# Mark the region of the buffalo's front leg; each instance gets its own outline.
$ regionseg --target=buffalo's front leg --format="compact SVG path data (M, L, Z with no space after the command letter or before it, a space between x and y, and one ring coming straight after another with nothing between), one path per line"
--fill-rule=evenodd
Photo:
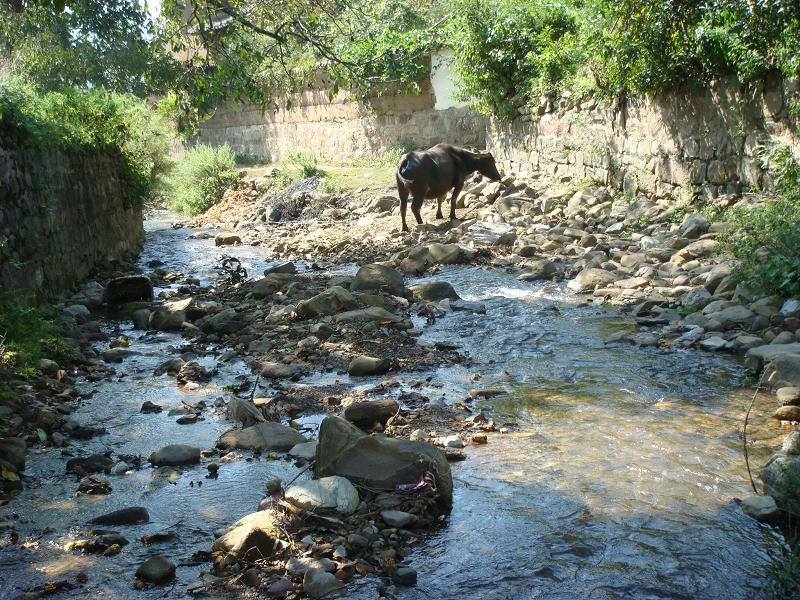
M450 213L449 217L451 221L456 219L456 213L455 211L457 198L461 191L463 186L463 181L457 183L454 189L451 197L450 208Z
M418 224L422 224L423 222L420 211L423 203L423 198L413 197L411 205L411 209L413 213Z
M401 196L400 208L402 224L402 232L408 232L409 230L406 221L407 198L402 198Z

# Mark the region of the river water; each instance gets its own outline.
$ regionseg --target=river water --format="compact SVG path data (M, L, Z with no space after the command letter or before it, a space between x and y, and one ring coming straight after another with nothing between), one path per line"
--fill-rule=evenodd
M400 375L401 388L423 391L437 402L463 401L472 387L503 387L510 394L477 403L499 425L509 423L509 434L490 434L488 445L467 448L468 460L454 465L455 504L446 526L418 546L408 561L419 573L418 586L399 591L401 599L653 598L744 599L764 597L770 555L782 541L776 530L745 517L733 499L750 493L740 440L741 416L750 398L738 386L743 367L733 358L689 351L673 352L627 345L605 346L603 339L633 323L613 309L579 303L558 284L520 282L500 269L452 265L428 279L450 281L463 298L485 303L486 315L454 311L424 329L423 340L455 342L470 359L465 365ZM288 461L239 457L223 463L218 480L206 479L204 466L161 475L148 468L109 478L114 490L109 496L75 496L75 476L65 476L61 448L30 455L25 492L2 512L21 534L18 545L0 544L0 598L11 597L46 581L73 579L80 570L90 575L86 587L61 593L64 598L183 598L209 563L191 564L196 550L209 549L217 529L256 509L267 479L290 479L299 470ZM140 405L147 399L169 408L228 395L222 387L251 376L240 362L221 363L212 355L197 358L201 364L220 368L212 383L192 393L181 390L169 376L152 377L152 370L185 343L175 334L134 332L127 323L105 320L106 332L130 336L135 354L119 366L113 380L82 381L79 388L92 394L72 416L78 422L104 426L109 433L69 447L71 456L108 451L146 456L167 443L186 443L209 449L230 423L211 409L197 425L177 425L174 416L139 414ZM142 264L159 259L165 268L213 281L221 250L210 240L188 239L189 230L172 230L165 219L149 221ZM147 507L152 518L148 525L116 528L132 542L116 557L101 557L64 551L64 544L84 537L89 518L133 504ZM179 563L177 583L172 587L138 592L131 586L136 565L156 551ZM239 247L223 250L238 257L254 277L270 262L259 248ZM138 538L173 527L179 539L147 547ZM360 581L347 597L373 599L376 582ZM765 446L750 457L754 464L762 465L770 453ZM330 379L324 375L303 380L308 383Z

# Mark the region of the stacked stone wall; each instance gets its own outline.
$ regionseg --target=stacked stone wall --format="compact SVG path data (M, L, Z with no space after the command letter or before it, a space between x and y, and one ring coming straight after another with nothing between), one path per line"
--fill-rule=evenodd
M46 299L72 288L101 263L117 259L137 250L143 238L142 208L127 203L117 160L105 152L73 154L51 149L20 147L0 133L0 294L1 298Z
M759 157L760 149L770 142L779 141L793 147L800 158L800 142L797 135L797 111L800 107L797 80L772 81L760 87L749 86L729 79L715 82L701 90L677 91L649 98L607 102L588 97L578 99L566 94L557 99L543 98L538 105L522 107L519 116L508 124L490 119L487 130L487 145L499 158L513 162L516 169L543 172L553 177L590 178L629 193L660 197L671 196L714 197L724 193L737 193L770 188L771 180Z

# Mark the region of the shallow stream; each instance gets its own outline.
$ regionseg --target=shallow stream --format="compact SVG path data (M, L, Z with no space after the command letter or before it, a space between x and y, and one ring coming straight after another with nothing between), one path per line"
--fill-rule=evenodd
M739 432L748 397L737 385L744 371L735 359L689 351L673 352L627 345L608 347L602 341L619 328L632 328L632 322L613 309L576 303L575 297L552 283L523 283L498 268L448 267L428 279L450 281L462 297L486 304L486 315L453 312L424 328L423 340L455 342L470 359L467 365L398 375L402 386L420 391L440 402L461 402L473 387L502 387L510 394L477 403L499 426L509 423L509 434L490 434L488 445L467 448L468 459L453 466L455 485L454 509L445 527L416 548L408 562L420 573L418 586L400 590L401 599L653 598L746 599L763 597L770 557L781 536L744 515L733 500L750 492ZM76 477L65 475L61 448L30 455L26 490L4 510L2 520L15 521L20 544L0 546L0 598L9 598L46 581L73 579L79 570L89 574L88 584L60 597L88 598L183 598L209 563L186 565L197 550L209 550L215 530L256 509L268 478L290 479L299 469L284 460L236 460L222 464L218 479L209 480L202 465L171 477L157 477L149 467L128 475L108 477L114 489L110 496L75 496ZM222 387L250 374L241 363L218 363L212 355L199 362L221 369L210 385L193 393L179 389L171 376L152 377L153 369L185 344L179 335L134 331L127 323L104 321L108 333L130 335L135 354L118 366L113 380L81 381L80 390L93 393L71 417L82 423L105 427L109 433L70 447L75 456L111 450L146 456L168 443L187 443L208 449L231 424L211 414L195 425L177 425L174 416L138 413L145 399L169 408L226 395ZM164 269L192 275L213 282L221 254L238 256L253 277L269 264L258 247L214 248L212 239L188 239L189 230L173 230L165 220L147 222L147 243L140 262L162 261ZM132 542L117 556L106 557L64 552L63 545L80 537L90 518L132 504L148 507L152 519L148 525L116 528ZM156 551L181 564L174 587L138 592L131 586L136 565ZM147 548L138 538L175 526L179 539ZM375 582L360 581L349 598L374 598ZM769 454L766 448L750 458L761 465ZM363 386L376 382L360 380L352 385Z

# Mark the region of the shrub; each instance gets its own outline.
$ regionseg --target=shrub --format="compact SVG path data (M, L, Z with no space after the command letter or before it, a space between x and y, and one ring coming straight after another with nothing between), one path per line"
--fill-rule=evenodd
M289 155L288 159L298 170L300 178L311 177L322 173L317 166L317 157L312 153L297 152Z
M204 145L198 145L187 151L174 167L167 186L168 206L174 210L192 215L201 214L217 203L218 203L225 191L234 186L239 180L235 167L235 155L227 144L216 148Z
M775 177L776 197L768 199L762 206L753 209L741 208L729 210L729 217L736 227L724 237L724 242L740 262L737 272L738 279L758 292L800 298L800 166L787 147L777 145L764 149L761 160Z
M169 167L169 152L171 132L165 120L151 111L145 102L129 94L110 93L102 90L81 91L71 88L53 92L42 92L21 78L0 74L0 122L15 144L46 148L57 147L68 152L80 153L89 150L105 151L117 158L125 185L126 200L130 203L140 204L157 189L163 176Z

